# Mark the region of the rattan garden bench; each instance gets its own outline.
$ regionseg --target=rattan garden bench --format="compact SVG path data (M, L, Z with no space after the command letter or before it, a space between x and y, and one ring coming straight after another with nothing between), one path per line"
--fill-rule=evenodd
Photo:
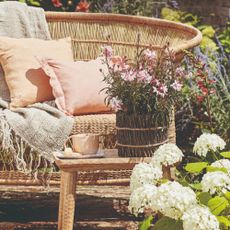
M139 46L143 48L151 47L157 50L167 43L175 50L177 61L180 61L183 57L183 50L192 48L200 43L202 37L200 31L194 28L183 24L159 19L134 16L107 14L79 13L45 12L52 38L56 39L70 36L72 39L72 43L75 60L88 60L96 58L100 52L100 48L103 44L107 44L106 36L110 35L110 43L115 51L120 55L125 55L131 58L135 55L137 37L140 36L140 42ZM72 134L89 132L99 134L108 138L115 136L115 114L102 114L98 115L88 115L75 117L75 123ZM111 183L116 182L116 178L123 178L126 183L130 172L125 173L120 170L106 170L102 172L90 172L78 174L78 181L98 183L103 180L110 184L109 179L113 179ZM40 184L40 181L33 179L33 177L14 170L11 170L5 166L0 169L0 184L5 185L9 184L24 185L33 185ZM173 121L170 126L169 137L172 142L175 142L175 126ZM60 180L59 173L54 173L51 178L50 184L58 184Z

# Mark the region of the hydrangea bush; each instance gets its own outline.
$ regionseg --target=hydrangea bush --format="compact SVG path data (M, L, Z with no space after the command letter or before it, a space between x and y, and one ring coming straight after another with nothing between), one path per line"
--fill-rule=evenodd
M183 223L183 229L186 230L196 230L200 229L205 230L218 230L219 228L219 223L216 217L210 212L209 208L205 207L206 206L195 205L186 210L183 215L182 217Z
M130 187L132 191L140 187L144 184L152 184L156 185L158 180L161 178L162 178L163 174L161 168L157 167L153 167L152 165L145 163L140 163L134 167L133 171L132 171Z
M181 150L174 144L172 144L168 143L161 146L156 150L152 158L151 163L154 167L155 165L162 166L160 165L168 166L172 166L178 162L181 162L182 160L183 154Z
M230 168L230 152L221 152L225 147L225 141L215 134L204 133L196 141L193 149L197 162L188 163L177 170L177 175L174 181L165 180L160 172L165 165L170 166L174 166L182 161L183 153L175 144L165 144L158 148L155 152L150 163L141 163L134 168L131 177L131 188L132 192L130 197L129 210L137 216L144 213L146 209L149 213L161 214L155 219L153 229L166 230L170 229L181 230L226 230L230 228L230 176L229 172ZM142 230L150 229L151 223L148 217L142 224L140 228ZM151 173L153 167L155 171Z
M216 150L220 150L224 149L226 144L224 140L217 135L215 134L206 133L202 135L201 135L197 140L194 145L193 152L200 156L206 157L207 153L211 151L214 152L218 151Z
M157 191L152 198L151 206L154 211L158 211L162 213L164 215L171 218L176 220L180 219L185 211L191 206L196 204L196 195L192 189L191 188L182 186L180 183L174 181L174 182L169 181L165 183L164 183L158 187Z

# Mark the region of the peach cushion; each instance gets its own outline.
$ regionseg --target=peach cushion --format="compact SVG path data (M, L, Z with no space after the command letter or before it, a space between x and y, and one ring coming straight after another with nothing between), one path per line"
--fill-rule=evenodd
M106 96L104 92L99 92L106 86L103 80L103 76L99 69L103 69L104 72L105 67L101 63L100 59L93 60L86 62L82 61L72 62L63 62L52 59L45 59L41 61L42 67L45 72L50 78L50 83L53 89L53 93L55 97L55 101L59 109L70 115L80 115L87 114L104 113L110 111L110 108L106 107L104 100Z
M10 106L11 108L22 107L38 102L48 101L54 99L49 81L44 73L35 57L36 55L43 56L47 56L60 59L62 60L71 61L73 60L73 56L71 46L71 39L67 38L58 40L43 40L31 38L22 38L20 39L4 37L0 37L0 62L4 71L5 75L6 82L9 88L11 100Z

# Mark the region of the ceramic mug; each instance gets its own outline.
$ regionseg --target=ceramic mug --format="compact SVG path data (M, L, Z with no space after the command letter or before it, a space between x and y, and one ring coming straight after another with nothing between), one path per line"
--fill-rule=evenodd
M78 134L70 136L69 139L72 139L72 143L73 151L79 153L84 154L82 155L95 154L98 152L99 146L99 135L95 134L91 134L90 133L86 134Z

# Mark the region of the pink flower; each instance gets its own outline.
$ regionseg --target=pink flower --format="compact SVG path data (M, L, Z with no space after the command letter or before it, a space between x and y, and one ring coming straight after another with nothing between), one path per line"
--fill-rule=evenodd
M197 95L197 99L200 104L204 99L204 96L201 96Z
M121 100L120 101L117 97L113 97L110 101L111 108L116 112L120 110L122 110L122 108L123 104Z
M181 77L185 76L184 75L184 69L181 67L177 67L179 68L176 68L175 72L176 76Z
M62 7L62 3L58 0L52 0L52 5L53 3L54 7Z
M155 93L156 91L156 94L162 97L165 97L168 91L168 90L167 86L161 83L160 83L159 87L153 87L154 91Z
M87 2L87 0L81 0L76 7L75 11L78 12L88 12L89 11L90 3Z
M113 54L113 50L111 46L106 45L101 47L103 55L106 57L110 58Z
M147 72L149 71L144 70L140 70L142 71L138 72L137 76L138 80L139 80L145 83L150 83L152 79L152 76Z
M157 79L153 78L151 81L151 84L154 86L159 86L160 85L160 81Z
M146 57L150 60L154 60L158 57L157 56L155 51L151 51L150 49L145 49L147 50L143 50L145 51L143 52Z
M136 71L133 71L131 68L130 70L126 72L121 74L121 78L126 81L129 81L130 82L136 79Z
M171 86L174 90L179 91L181 91L183 84L182 85L179 81L175 80L174 83L171 84Z
M125 59L122 57L118 56L114 56L110 58L109 62L109 66L114 69L115 72L120 71L120 72L122 71L126 71L129 67L129 65L127 65Z

